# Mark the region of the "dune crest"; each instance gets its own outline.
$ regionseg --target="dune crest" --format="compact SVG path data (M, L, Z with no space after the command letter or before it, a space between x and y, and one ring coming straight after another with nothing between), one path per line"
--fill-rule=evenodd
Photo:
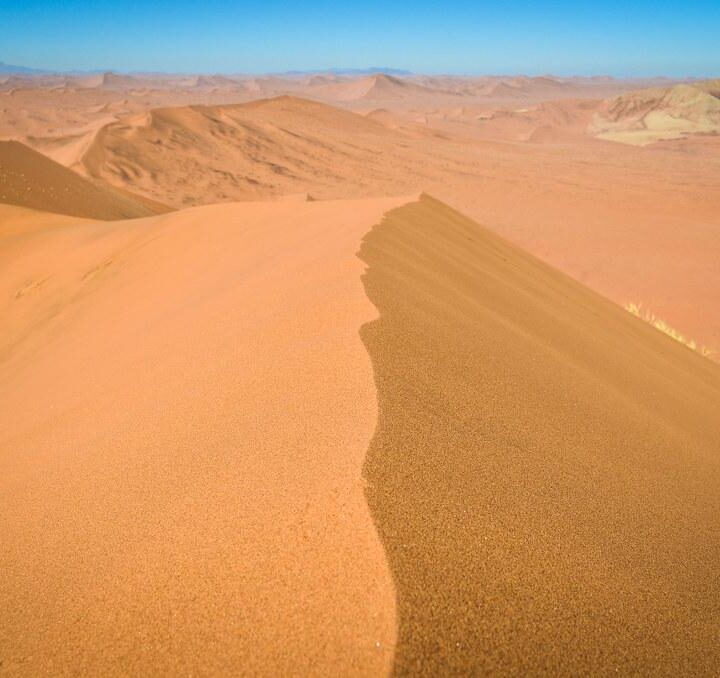
M285 195L308 193L318 200L411 194L423 189L620 304L638 298L651 305L660 316L711 348L720 347L720 316L706 312L720 303L717 230L720 212L720 167L714 160L709 137L685 150L672 144L693 142L690 138L646 151L587 137L586 129L601 102L573 100L514 106L511 110L458 106L408 118L388 106L370 108L366 116L290 95L238 105L173 107L134 115L102 128L83 158L86 175L173 207L218 202L273 199Z
M388 211L409 199L382 199L365 201L266 203L204 207L147 219L109 223L47 224L47 228L24 231L16 221L15 234L0 242L0 315L4 321L0 352L0 596L4 604L0 627L3 669L23 675L185 675L252 674L381 675L389 670L395 637L395 600L392 580L365 501L361 469L376 422L376 396L370 361L358 334L360 325L376 316L359 279L364 266L356 255L362 235Z
M395 209L365 238L360 256L369 266L363 282L381 316L363 327L362 336L373 361L379 400L378 426L366 460L367 495L390 561L398 593L399 632L394 675L713 675L720 663L720 647L716 642L720 603L714 583L720 579L720 417L720 367L426 195L420 201Z
M417 97L444 96L455 96L456 93L445 89L430 87L412 80L404 79L381 73L363 78L330 83L322 82L309 90L309 94L332 100L343 101L384 100L399 100Z

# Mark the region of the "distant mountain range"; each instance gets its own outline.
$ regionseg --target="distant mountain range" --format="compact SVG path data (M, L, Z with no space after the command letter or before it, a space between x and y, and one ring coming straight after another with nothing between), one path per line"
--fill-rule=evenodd
M277 74L280 75L296 75L319 74L346 75L368 75L383 74L397 76L406 76L413 75L413 71L384 67L370 67L366 68L334 68L315 70L292 70Z
M39 74L48 73L49 71L41 69L37 69L15 65L7 64L0 62L0 74Z
M280 75L305 75L311 73L341 75L370 75L382 73L397 76L405 76L412 75L412 71L385 67L370 67L366 68L334 68L317 70L292 70L277 74ZM24 75L45 74L56 72L49 70L32 68L0 62L0 74ZM91 70L93 71L82 71L82 73L94 73L102 71Z

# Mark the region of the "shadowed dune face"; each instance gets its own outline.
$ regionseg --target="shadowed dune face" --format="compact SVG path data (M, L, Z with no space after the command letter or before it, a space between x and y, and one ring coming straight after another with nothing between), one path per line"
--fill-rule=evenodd
M387 565L364 498L362 463L375 426L376 398L370 362L357 331L377 313L363 292L357 249L364 233L402 199L366 201L255 204L212 206L147 219L101 224L44 218L43 228L26 228L24 211L0 209L0 217L12 220L12 233L0 232L0 500L0 577L2 670L14 675L382 675L389 669L395 636L394 593Z
M97 185L39 153L16 141L0 142L0 202L30 208L73 216L111 220L147 216L163 210L152 208L141 199L124 194L108 186Z
M365 238L360 255L369 267L363 281L381 316L363 327L362 336L373 362L379 401L378 426L366 459L367 496L390 562L398 595L399 634L394 671L400 675L538 675L713 675L720 662L717 639L720 604L715 585L720 575L720 370L713 364L432 199L395 209Z

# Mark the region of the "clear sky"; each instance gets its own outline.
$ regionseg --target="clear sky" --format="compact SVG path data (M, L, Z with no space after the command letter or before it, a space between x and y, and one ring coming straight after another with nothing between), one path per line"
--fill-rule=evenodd
M223 0L0 0L0 61L17 65L63 70L96 70L192 72L272 72L347 67L385 66L429 73L527 73L697 76L720 75L720 0L607 0L603 2L528 0L456 2L411 1L350 3L315 0L282 3L270 0L248 3Z

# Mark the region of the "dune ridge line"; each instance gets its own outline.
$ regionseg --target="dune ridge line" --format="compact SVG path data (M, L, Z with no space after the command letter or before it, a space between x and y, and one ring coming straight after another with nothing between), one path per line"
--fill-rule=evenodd
M720 544L717 517L720 506L720 368L436 200L424 195L420 201L394 209L365 238L359 255L368 266L363 282L380 315L360 330L373 362L379 402L378 425L365 461L366 494L392 569L398 598L398 638L394 675L595 675L607 673L654 675L713 675L720 662L716 638L720 601L710 588L720 575Z
M110 675L255 673L377 676L390 670L396 631L394 586L364 494L362 467L376 424L377 401L371 363L357 330L377 313L361 286L363 263L355 256L364 233L407 198L357 201L235 204L201 207L151 218L102 224L64 218L39 229L23 229L28 210L14 209L19 226L0 244L0 306L13 340L0 351L0 549L3 668L20 675Z

